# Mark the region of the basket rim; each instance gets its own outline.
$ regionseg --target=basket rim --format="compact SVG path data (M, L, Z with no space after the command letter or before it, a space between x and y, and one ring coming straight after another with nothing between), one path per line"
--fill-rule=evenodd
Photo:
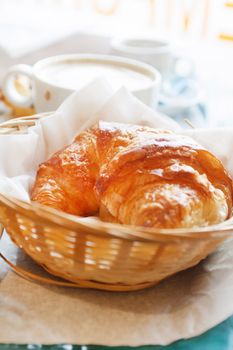
M210 239L210 234L216 238L216 235L226 233L226 234L233 230L233 216L227 220L219 224L202 227L168 229L159 229L113 223L98 221L94 227L89 223L82 221L84 217L75 216L35 202L28 203L0 192L0 202L9 207L22 213L26 216L34 215L52 223L61 225L66 228L76 229L79 228L85 229L89 231L93 231L92 234L105 236L105 237L110 235L117 238L123 238L129 240L147 241L152 243L164 240L165 241L173 239L174 240L181 239ZM19 126L25 126L32 127L32 122L35 123L42 118L50 117L55 111L49 111L28 116L10 119L0 124L0 130L6 128L10 135L10 129L14 130Z
M84 217L75 216L35 202L29 203L0 193L0 202L30 218L34 216L50 223L56 224L67 229L75 230L79 228L86 230L91 234L98 236L121 238L128 240L146 241L152 243L165 241L169 240L171 243L172 240L177 241L177 239L187 240L194 239L202 239L204 240L212 238L217 238L221 235L226 234L233 231L233 225L220 226L221 224L204 227L192 228L162 229L147 228L143 227L98 221L95 225L95 227L90 223L82 221Z

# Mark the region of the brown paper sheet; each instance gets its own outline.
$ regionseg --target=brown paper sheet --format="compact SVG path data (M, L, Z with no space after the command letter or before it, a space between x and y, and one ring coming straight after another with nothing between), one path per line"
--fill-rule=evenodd
M200 334L232 314L233 310L233 241L225 244L214 254L196 267L178 274L154 287L143 291L124 293L116 293L49 286L27 281L12 272L3 273L3 264L1 264L1 275L3 279L0 285L0 343L36 343L49 344L60 343L113 345L111 346L128 345L135 346L153 344L167 344L181 338L187 338ZM21 265L34 272L42 273L32 260L19 251L15 255L15 249L5 236L0 248L7 256Z

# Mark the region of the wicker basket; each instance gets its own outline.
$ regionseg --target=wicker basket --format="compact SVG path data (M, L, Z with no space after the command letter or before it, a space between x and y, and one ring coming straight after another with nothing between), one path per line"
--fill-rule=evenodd
M66 214L38 204L29 204L4 195L0 194L0 221L14 242L39 264L52 274L72 282L64 282L63 285L67 285L116 291L127 291L140 289L150 286L175 273L195 265L216 249L221 242L233 234L233 227L232 223L197 229L188 229L158 230L107 223L98 221L91 223L83 222L82 218ZM29 126L33 125L46 114L12 120L0 125L0 134L26 133Z

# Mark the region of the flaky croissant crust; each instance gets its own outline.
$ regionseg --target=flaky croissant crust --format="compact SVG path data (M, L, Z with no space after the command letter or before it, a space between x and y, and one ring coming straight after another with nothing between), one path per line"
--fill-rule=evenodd
M232 181L222 164L216 157L189 137L178 135L165 130L155 129L139 126L106 122L100 121L97 125L84 131L76 137L73 143L56 153L47 161L40 165L31 194L31 199L45 205L73 214L82 216L99 215L102 220L124 224L163 228L170 228L204 226L218 223L223 221L231 215L232 207Z

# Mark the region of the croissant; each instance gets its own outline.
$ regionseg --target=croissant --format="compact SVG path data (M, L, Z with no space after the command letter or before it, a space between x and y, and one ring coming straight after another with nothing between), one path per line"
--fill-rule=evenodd
M31 194L32 200L68 213L81 216L98 215L102 220L122 224L161 228L179 228L205 226L222 222L231 216L232 206L232 181L222 164L216 157L189 137L178 135L169 131L139 126L100 121L97 125L80 133L71 144L55 154L47 161L39 166L35 182Z

